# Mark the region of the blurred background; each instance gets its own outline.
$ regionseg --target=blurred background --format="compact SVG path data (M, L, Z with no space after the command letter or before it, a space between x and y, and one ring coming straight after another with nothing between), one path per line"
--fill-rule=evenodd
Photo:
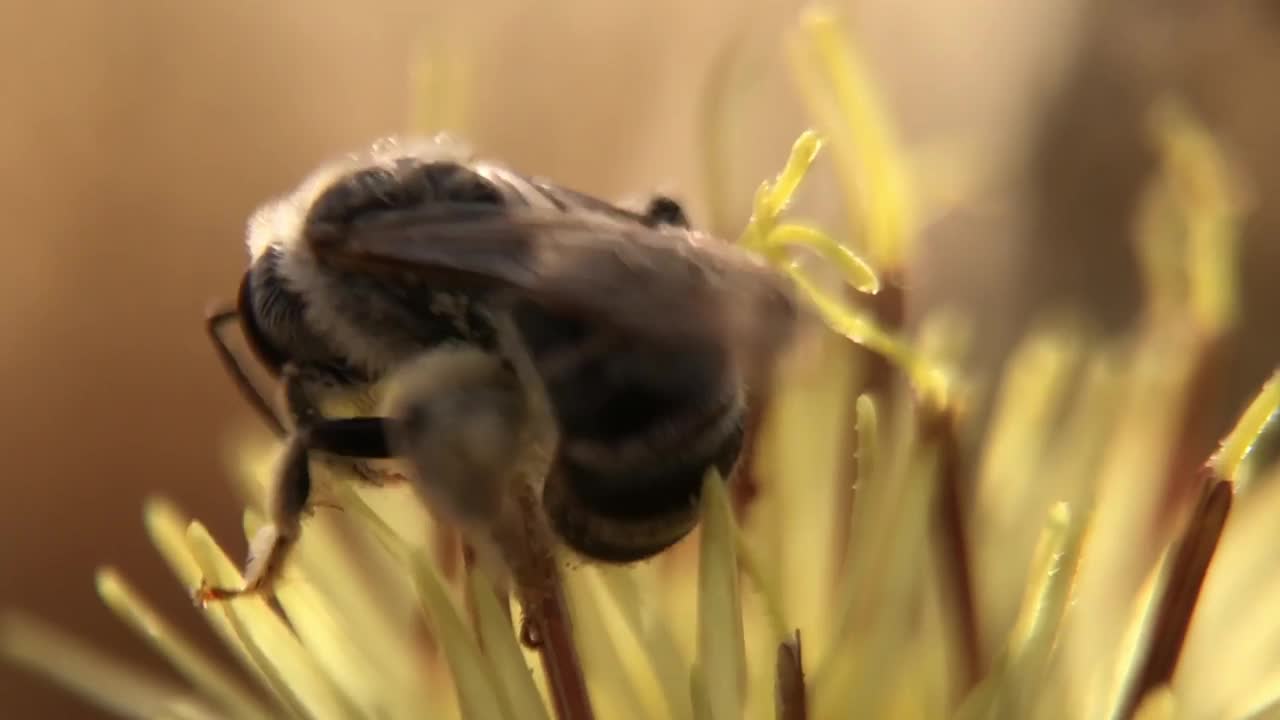
M209 300L231 297L245 262L243 223L257 204L290 188L315 165L384 135L412 130L415 116L448 123L482 153L595 194L618 197L661 189L685 199L698 223L712 217L703 161L708 88L713 77L729 78L716 104L715 135L729 152L719 190L722 216L744 222L756 184L776 172L806 120L780 48L803 4L779 0L606 4L373 0L359 9L326 0L187 4L142 0L117 4L50 0L10 6L0 29L0 215L7 220L0 238L0 393L8 407L0 451L6 462L0 506L0 607L21 607L140 662L161 666L100 604L92 587L95 566L119 566L172 619L202 638L199 619L146 540L140 513L143 497L162 492L227 539L239 531L239 510L225 468L227 443L251 418L208 349L200 321ZM1154 166L1145 113L1153 98L1176 92L1222 141L1246 184L1245 329L1223 377L1229 391L1218 406L1206 407L1205 447L1279 359L1280 241L1280 1L1161 1L863 0L840 8L879 83L908 153L963 189L963 199L925 225L921 258L909 274L911 312L941 305L961 308L976 318L975 370L990 372L1033 317L1064 304L1084 309L1104 328L1120 330L1133 319L1140 293L1130 241L1137 195ZM4 717L97 718L80 703L7 665L0 667ZM805 212L838 222L831 172L820 168L805 190ZM415 107L412 97L424 56L438 61L425 77L458 101L448 110Z

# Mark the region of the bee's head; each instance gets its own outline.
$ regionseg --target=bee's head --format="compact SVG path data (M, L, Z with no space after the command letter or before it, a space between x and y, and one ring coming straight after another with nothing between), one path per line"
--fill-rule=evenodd
M336 284L313 255L311 242L317 237L343 233L352 223L390 211L410 209L437 202L464 203L501 203L498 188L467 166L467 151L444 137L415 140L383 140L368 151L344 158L312 173L295 190L260 207L249 221L247 242L252 262L241 283L238 305L246 336L265 367L278 374L287 361L326 371L341 379L359 379L361 363L353 361L351 344L339 342L343 334L332 319L336 292L350 287L350 279Z
M375 143L366 151L347 155L316 169L290 192L264 205L255 212L249 224L248 244L251 258L256 259L273 247L294 248L304 243L307 229L318 224L341 226L367 214L384 210L401 209L441 200L490 202L496 194L491 184L467 169L472 154L466 147L445 135L426 138L386 138Z
M254 260L249 269L243 274L237 297L237 311L243 333L250 348L263 367L277 378L290 358L287 352L272 340L272 336L278 336L279 332L270 326L279 323L279 318L270 314L264 314L256 299L260 293L273 294L280 281L272 275L271 254L269 253Z

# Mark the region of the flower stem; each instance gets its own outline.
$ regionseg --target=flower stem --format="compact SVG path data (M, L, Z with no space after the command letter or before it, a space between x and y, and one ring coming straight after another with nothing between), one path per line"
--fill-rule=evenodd
M499 344L524 388L528 417L521 459L517 462L507 500L490 532L512 574L515 590L525 615L521 637L538 649L559 720L595 720L576 646L562 579L555 555L556 540L548 523L540 498L548 478L557 471L555 459L559 440L557 425L544 384L510 315L502 312L493 319Z
M1234 489L1232 482L1211 477L1204 488L1181 539L1172 551L1151 634L1151 645L1146 651L1137 679L1127 696L1120 717L1132 717L1148 694L1162 687L1172 679L1209 566L1214 555L1232 504Z
M521 637L539 651L558 720L593 720L594 716L575 642L563 584L553 550L553 539L533 488L526 484L520 484L510 506L517 516L495 526L494 535L512 571L516 591L525 615Z
M780 720L808 720L808 711L800 635L798 630L778 646L776 658L776 717Z
M859 397L866 395L874 398L880 411L886 415L893 412L897 378L892 363L885 355L856 346L854 350L864 358L867 376L864 382L854 386L848 407L855 407ZM900 332L905 324L905 293L898 276L885 277L879 293L869 298L858 298L852 289L846 290L849 301L869 306L877 322L890 331ZM842 453L837 490L839 495L836 501L838 537L850 537L853 505L856 500L856 487L869 478L859 477L859 468L855 453ZM843 567L847 561L848 548L845 542L837 547L836 567ZM857 429L851 425L849 430L851 447L858 447Z
M919 410L924 440L937 446L941 472L937 501L942 581L951 596L950 608L954 616L962 662L959 678L961 695L967 694L986 673L981 645L981 637L973 579L969 536L964 498L971 492L960 453L954 417L948 409L921 405Z

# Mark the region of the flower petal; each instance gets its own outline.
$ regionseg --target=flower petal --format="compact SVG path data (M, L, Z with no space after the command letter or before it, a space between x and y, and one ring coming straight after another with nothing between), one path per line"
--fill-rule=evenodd
M158 652L184 677L215 704L234 717L246 719L273 717L273 713L265 708L242 687L239 682L190 642L143 600L113 568L103 568L98 571L96 582L99 595L110 609Z
M0 619L0 654L49 678L95 705L121 717L145 720L172 715L180 709L189 717L214 718L219 715L214 708L192 694L116 658L105 655L87 646L74 637L35 618L10 612Z

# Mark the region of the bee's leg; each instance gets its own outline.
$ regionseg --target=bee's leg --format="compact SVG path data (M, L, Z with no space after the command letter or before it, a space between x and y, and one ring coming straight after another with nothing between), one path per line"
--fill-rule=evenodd
M240 588L213 587L203 583L195 598L201 604L214 600L223 600L243 595L268 591L281 572L288 553L295 545L301 532L301 520L308 511L312 488L309 455L313 450L351 458L376 459L391 457L385 430L389 421L376 417L330 419L322 417L307 398L303 384L294 370L285 372L286 395L290 409L294 413L296 430L289 439L278 472L270 489L267 509L271 522L258 531L250 543L249 556L244 569L245 585Z
M286 433L285 424L278 416L263 392L257 387L244 367L239 356L233 351L223 336L222 331L228 324L239 321L239 313L233 308L214 308L207 313L205 323L206 331L224 368L242 394L254 409L278 437L284 437Z
M310 451L318 451L355 459L384 459L390 457L386 431L389 420L375 417L310 420L290 438L277 475L269 493L268 508L271 523L261 528L250 543L249 556L244 569L245 585L237 589L202 585L196 599L202 604L211 600L223 600L241 595L268 591L283 569L285 559L301 534L301 519L309 511L312 486L308 455Z
M553 448L559 443L559 432L550 398L544 380L509 311L496 314L494 322L497 343L500 351L512 368L524 393L529 415L528 428L530 435L526 443L536 445L542 451ZM546 467L543 474L551 468Z
M325 419L304 427L305 444L308 449L351 459L387 459L393 456L388 439L388 424L396 421L381 417L354 417L350 418Z
M316 458L346 477L360 480L369 485L380 486L394 482L403 482L406 478L398 474L382 471L360 461L391 458L393 454L389 448L386 436L387 419L378 417L363 417L332 419L323 417L307 392L307 385L292 366L284 370L285 400L295 427L308 434L307 448L329 457Z
M296 542L301 530L301 516L306 508L311 489L311 479L306 448L301 437L296 434L289 439L278 473L270 490L269 511L272 522L262 527L250 542L248 556L244 569L244 587L232 588L212 586L203 580L194 597L201 607L210 601L219 601L269 590L283 568L285 558Z

